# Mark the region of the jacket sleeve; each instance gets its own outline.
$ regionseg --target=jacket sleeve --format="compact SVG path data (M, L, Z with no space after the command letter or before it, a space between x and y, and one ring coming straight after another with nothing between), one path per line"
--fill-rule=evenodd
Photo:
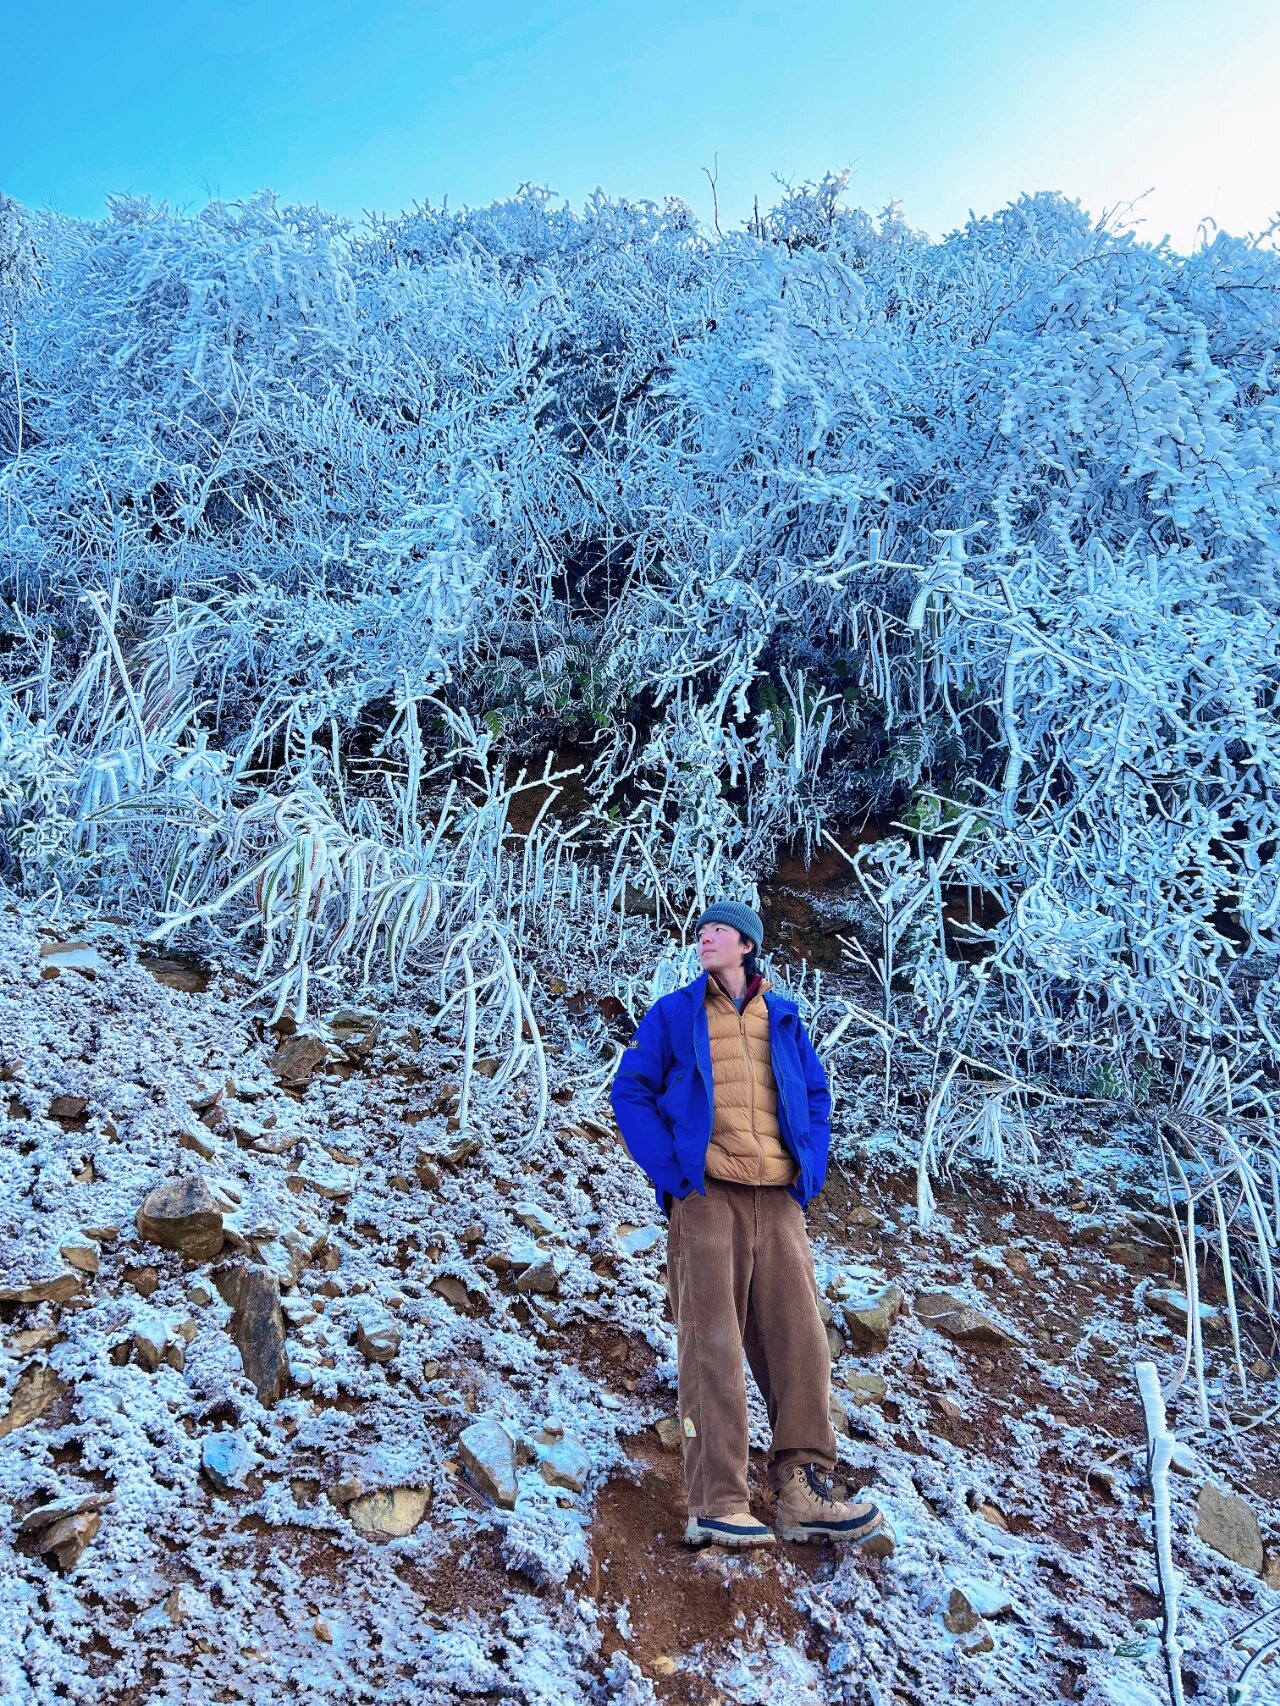
M677 1157L673 1135L658 1106L658 1097L664 1087L671 1056L662 1017L655 1005L642 1017L630 1045L624 1050L611 1087L611 1106L626 1149L652 1182L660 1200L664 1191L682 1197L691 1186Z
M826 1073L804 1025L797 1025L797 1046L808 1098L811 1142L814 1160L813 1191L821 1190L825 1181L830 1143L830 1118L832 1102Z

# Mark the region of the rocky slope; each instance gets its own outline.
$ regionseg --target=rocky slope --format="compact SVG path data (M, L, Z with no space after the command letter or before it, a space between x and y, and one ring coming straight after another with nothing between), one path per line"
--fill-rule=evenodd
M574 1047L581 991L549 1015L551 1129L529 1141L531 1085L487 1058L464 1125L458 1117L457 1037L420 988L379 1010L343 1009L305 1035L267 1032L246 1010L234 968L197 978L174 962L143 962L118 923L85 921L75 937L0 912L0 1547L8 1590L0 1600L0 1697L33 1702L659 1701L726 1702L1146 1701L1165 1698L1152 1621L1159 1616L1134 1359L1151 1357L1169 1387L1181 1362L1180 1284L1142 1152L1121 1130L1059 1131L1033 1184L938 1195L942 1213L926 1235L917 1227L901 1134L878 1133L837 1110L837 1163L809 1218L833 1352L833 1405L849 1487L873 1489L898 1529L897 1553L883 1560L792 1546L761 1558L687 1553L674 1407L675 1347L651 1191L622 1149L607 1113L607 1063ZM1188 1691L1218 1698L1277 1619L1232 1643L1254 1616L1280 1612L1280 1483L1275 1346L1256 1337L1248 1399L1231 1378L1209 1288L1215 1429L1200 1436L1186 1386L1169 1402L1170 1425L1183 1441L1172 1486ZM1260 1667L1254 1697L1280 1690L1280 1660ZM767 1444L763 1410L751 1389L754 1443Z

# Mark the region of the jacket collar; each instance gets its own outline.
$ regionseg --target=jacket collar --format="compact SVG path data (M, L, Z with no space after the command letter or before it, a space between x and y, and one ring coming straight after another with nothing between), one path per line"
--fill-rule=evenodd
M757 992L763 988L769 988L768 981L758 971L747 981L741 1001L741 1008L745 1009ZM732 996L723 978L717 972L709 971L708 976L725 996L733 1002L735 1008L739 1007L739 1001ZM707 987L709 992L712 986L710 982Z
M703 970L699 976L673 993L683 994L694 1006L702 1006L706 999L709 971ZM762 998L767 1006L789 1013L798 1013L798 1007L792 999L771 989L764 992Z

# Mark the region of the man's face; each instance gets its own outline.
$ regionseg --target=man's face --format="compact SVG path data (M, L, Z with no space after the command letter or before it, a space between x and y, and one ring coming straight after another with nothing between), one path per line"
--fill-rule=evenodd
M698 933L698 944L700 961L704 970L726 971L740 968L746 955L750 950L749 945L741 939L735 927L719 922L707 922Z

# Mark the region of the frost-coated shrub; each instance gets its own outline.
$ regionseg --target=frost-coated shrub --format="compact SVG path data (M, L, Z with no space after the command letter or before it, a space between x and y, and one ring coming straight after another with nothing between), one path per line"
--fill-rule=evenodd
M1280 262L1271 238L1224 234L1189 257L1097 224L1059 194L1031 195L932 242L891 207L877 218L841 205L845 179L828 174L736 231L709 236L684 204L591 199L577 213L534 184L484 209L415 209L360 226L262 194L188 215L121 196L94 222L0 204L0 581L7 604L0 654L0 859L11 886L127 898L151 929L185 918L252 940L276 1003L314 973L360 977L417 955L511 1001L505 953L527 982L534 950L567 962L588 944L637 991L634 956L725 888L752 897L788 841L811 853L835 825L876 810L897 844L861 868L877 937L861 939L875 987L865 1010L823 1008L833 1055L867 1032L927 1065L935 1089L920 1175L964 1150L994 1165L1036 1152L1026 1110L1048 1092L1122 1097L1142 1110L1194 1193L1225 1167L1241 1193L1222 1208L1264 1299L1280 1222L1274 1092L1280 1046L1277 687ZM506 767L571 740L591 747L580 781L590 807L570 830L546 820L513 859L503 833ZM977 967L954 958L956 894L978 899Z

